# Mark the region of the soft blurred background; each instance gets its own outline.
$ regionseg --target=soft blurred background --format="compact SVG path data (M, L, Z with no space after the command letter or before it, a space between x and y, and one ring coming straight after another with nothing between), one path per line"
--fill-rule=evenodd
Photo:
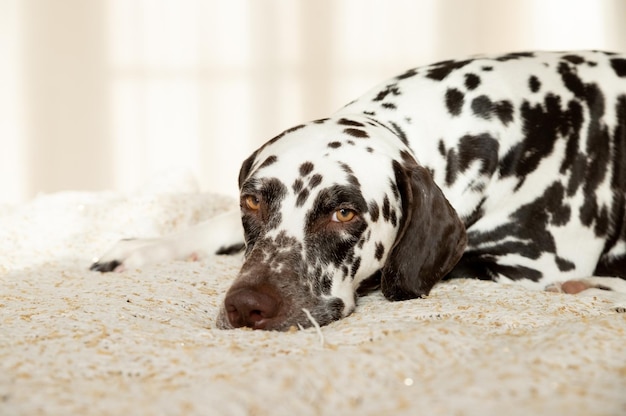
M473 54L538 49L601 49L626 52L626 0L181 0L0 0L0 202L16 203L28 200L38 193L66 190L113 190L132 192L159 172L179 169L194 172L203 190L235 195L239 163L258 145L291 125L328 115L374 85L409 68L439 60Z

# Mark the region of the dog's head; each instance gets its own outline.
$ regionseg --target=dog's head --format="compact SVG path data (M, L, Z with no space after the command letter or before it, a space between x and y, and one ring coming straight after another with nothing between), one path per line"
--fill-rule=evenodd
M239 177L241 210L246 242L245 259L239 275L227 293L216 323L222 328L244 327L284 330L296 325L308 326L312 323L306 312L321 326L349 315L355 309L356 293L379 287L389 300L401 300L424 296L459 260L466 242L464 226L427 171L416 162L406 145L389 129L365 117L356 116L348 118L326 119L290 129L268 142L243 163Z

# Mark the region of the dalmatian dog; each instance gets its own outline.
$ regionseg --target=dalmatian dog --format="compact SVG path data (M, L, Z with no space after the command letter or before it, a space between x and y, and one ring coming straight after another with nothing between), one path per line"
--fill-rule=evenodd
M588 289L626 294L626 56L612 53L589 51L516 53L445 61L407 71L385 82L329 117L293 127L264 144L244 161L239 174L240 209L163 239L121 241L91 267L94 271L121 271L147 264L209 253L245 252L240 273L227 292L217 319L217 327L285 330L293 326L325 325L348 315L355 309L357 296L379 288L387 299L394 301L424 297L442 279L473 278L520 284L528 287L575 293Z

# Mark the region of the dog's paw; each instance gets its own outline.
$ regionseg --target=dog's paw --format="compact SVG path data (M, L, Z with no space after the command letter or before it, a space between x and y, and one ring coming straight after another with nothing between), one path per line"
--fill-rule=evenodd
M604 277L589 277L578 279L552 283L545 288L546 291L559 293L574 294L580 296L593 296L604 300L610 304L609 310L619 313L626 313L626 280L618 278Z
M120 241L116 244L100 258L95 259L90 267L90 270L104 273L107 272L122 272L127 269L140 267L146 264L154 262L158 254L164 254L157 239L125 239Z
M557 293L576 294L588 289L596 287L583 280L567 280L569 281L558 282L554 282L545 287L545 291L550 292Z
M122 263L117 260L113 260L106 262L100 261L99 259L95 259L94 263L90 267L90 271L98 271L103 273L107 272L120 271L119 269Z

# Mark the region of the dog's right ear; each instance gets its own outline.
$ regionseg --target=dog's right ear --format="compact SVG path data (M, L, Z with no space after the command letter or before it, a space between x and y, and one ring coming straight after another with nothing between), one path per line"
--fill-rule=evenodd
M405 300L427 295L435 284L453 268L462 256L467 240L465 226L425 168L417 164L413 158L405 155L404 165L394 161L394 168L396 176L396 182L402 198L403 216L396 240L382 269L381 288L385 297L390 300Z

